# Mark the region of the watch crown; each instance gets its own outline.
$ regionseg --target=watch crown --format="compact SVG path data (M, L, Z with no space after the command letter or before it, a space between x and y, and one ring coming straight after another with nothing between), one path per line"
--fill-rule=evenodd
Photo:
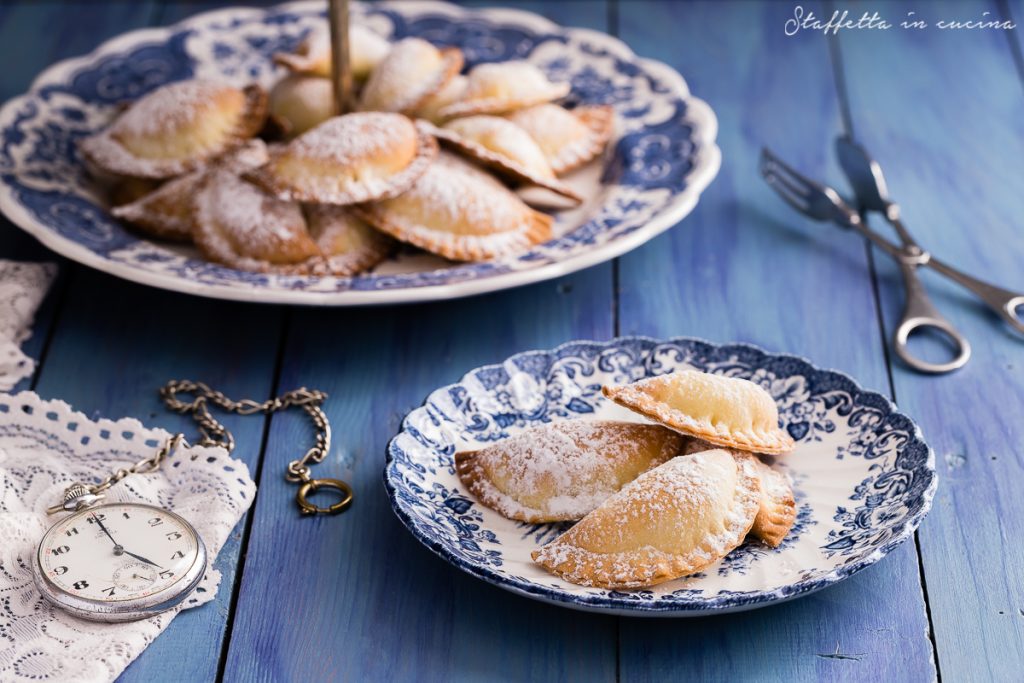
M59 512L73 512L91 507L102 501L106 497L102 494L97 494L93 493L90 487L80 483L75 483L65 489L62 504L51 507L47 511L48 514L53 514Z

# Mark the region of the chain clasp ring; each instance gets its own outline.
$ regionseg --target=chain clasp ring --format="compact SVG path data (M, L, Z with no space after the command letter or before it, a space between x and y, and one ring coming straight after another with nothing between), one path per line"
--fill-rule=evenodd
M296 501L300 509L300 513L304 515L327 514L337 514L343 512L351 505L353 498L353 493L349 484L339 479L323 478L319 479L309 479L300 486L296 495ZM320 507L307 500L307 495L323 488L336 490L342 494L341 500L327 507Z

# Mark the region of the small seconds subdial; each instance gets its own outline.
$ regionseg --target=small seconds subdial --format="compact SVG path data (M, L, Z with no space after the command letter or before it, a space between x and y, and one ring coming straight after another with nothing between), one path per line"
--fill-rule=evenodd
M175 514L152 506L128 503L115 503L75 513L51 527L39 545L39 562L44 579L53 587L69 595L87 600L109 602L136 600L174 592L176 584L186 576L200 557L199 541L190 525Z

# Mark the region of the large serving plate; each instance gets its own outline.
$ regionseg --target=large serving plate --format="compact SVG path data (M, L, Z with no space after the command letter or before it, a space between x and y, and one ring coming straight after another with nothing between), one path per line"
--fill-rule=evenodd
M464 49L468 64L517 58L537 63L553 79L572 83L571 102L612 104L617 116L617 132L605 156L573 174L567 181L587 198L582 207L557 214L556 238L517 257L487 263L457 264L404 252L367 274L351 278L278 276L241 272L203 261L194 251L143 240L108 215L103 198L83 168L76 146L77 140L106 126L120 105L166 83L192 77L212 78L240 84L256 81L268 87L281 73L269 59L274 52L293 49L314 23L324 20L325 0L312 0L263 9L235 8L203 13L173 27L135 31L108 41L90 55L58 63L39 76L28 93L7 103L0 112L0 211L57 253L112 274L157 287L224 299L328 305L380 304L451 298L518 286L562 275L605 261L636 247L677 223L697 204L700 193L718 171L720 154L714 143L717 125L710 107L690 95L682 77L666 65L637 57L625 44L607 35L584 29L563 28L531 13L499 9L469 10L438 2L352 3L353 19L395 39L412 35Z
M389 444L384 479L394 511L415 537L447 561L474 576L525 596L580 609L627 614L695 615L749 609L790 599L831 585L878 561L912 535L929 509L937 484L933 455L914 422L880 394L865 390L843 373L819 369L803 358L766 352L748 345L717 345L685 337L663 341L628 336L608 342L575 341L549 351L533 351L513 356L501 364L472 369L459 383L436 390L404 420L401 431ZM796 451L773 460L792 479L798 508L796 524L777 550L752 541L743 545L701 573L644 590L617 591L580 587L556 578L531 562L530 552L556 537L567 525L531 525L514 522L481 505L462 485L453 469L453 453L465 449L475 449L535 425L555 420L640 419L601 396L601 385L624 383L680 369L694 369L752 380L770 392L778 404L782 425L797 442Z

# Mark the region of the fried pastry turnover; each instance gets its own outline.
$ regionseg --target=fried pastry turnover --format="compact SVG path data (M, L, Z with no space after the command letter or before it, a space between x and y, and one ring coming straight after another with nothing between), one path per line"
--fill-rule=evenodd
M754 459L760 485L759 509L749 533L773 548L778 547L787 535L795 522L797 511L794 495L789 479L783 472L777 471L757 458ZM715 446L699 439L689 439L684 448L684 454L691 454L715 449Z
M192 170L235 147L255 135L262 127L266 118L267 96L261 88L255 85L240 89L225 84L203 80L188 80L174 83L158 88L132 104L106 129L81 141L81 150L92 163L106 171L118 174L148 178L169 178Z
M325 25L317 25L300 43L294 53L275 53L274 61L295 73L313 75L326 78L331 77L331 51L329 31ZM354 24L349 27L350 68L354 79L364 80L388 53L390 49L389 42L365 26Z
M278 199L240 176L235 170L227 167L217 167L209 171L202 181L194 199L194 241L206 258L236 269L260 272L282 271L285 267L301 264L319 255L320 250L309 234L301 208L298 203Z
M371 73L361 94L360 108L364 110L411 113L415 111L442 89L457 75L463 64L463 53L457 48L438 48L421 38L406 38L394 44L388 54Z
M604 149L613 132L614 126L613 108L606 105L582 106L569 111L555 104L542 104L509 113L507 118L518 125L532 137L543 152L553 172L557 175L563 175L597 157Z
M643 474L609 498L556 540L533 552L532 558L547 570L573 583L612 589L629 589L650 586L698 572L718 561L741 543L752 525L758 509L759 487L753 456L713 449L690 456L675 458Z
M779 454L791 451L795 445L793 439L779 426L777 406L769 393L755 383L743 379L694 371L679 371L672 373L640 380L628 385L602 387L603 394L617 403L671 428L722 447L768 454Z
M659 425L606 421L568 420L535 427L477 451L459 452L455 455L456 470L463 483L481 502L510 519L531 523L566 521L580 519L640 474L681 453L684 437Z
M461 99L441 109L438 114L446 118L477 114L500 114L542 103L549 102L565 97L570 91L569 83L552 83L537 66L525 61L516 60L503 62L479 64L468 73L466 91Z
M129 223L143 232L159 239L174 241L191 241L193 219L192 200L206 172L204 168L167 181L154 190L131 202L111 208L111 213L116 217ZM253 139L224 156L218 163L237 171L258 166L267 160L267 148L260 139Z
M451 120L442 126L431 131L436 137L462 154L480 162L501 174L523 183L543 187L578 203L583 199L570 188L556 178L542 151L534 140L522 129L510 121L501 117L485 115L475 115Z
M315 275L351 276L373 268L389 254L394 245L393 240L380 232L352 213L349 208L329 205L309 205L304 208L310 235L321 252L321 258L311 260L304 272Z
M344 205L383 199L405 192L427 169L439 150L433 137L417 128L410 119L400 114L381 112L357 112L329 119L277 150L272 150L268 163L251 174L252 179L280 199L306 202Z
M510 255L551 238L552 217L532 209L491 175L465 161L442 151L437 159L407 192L391 199L359 206L356 210L372 225L398 239L449 259L463 261L485 260Z
M322 77L300 74L291 74L278 82L272 89L269 96L269 113L272 120L286 137L292 137L302 134L334 116L333 87L330 80Z
M463 96L467 86L467 77L460 75L455 75L446 85L419 104L411 114L413 117L424 119L438 125L445 120L440 115L440 110L457 101Z

